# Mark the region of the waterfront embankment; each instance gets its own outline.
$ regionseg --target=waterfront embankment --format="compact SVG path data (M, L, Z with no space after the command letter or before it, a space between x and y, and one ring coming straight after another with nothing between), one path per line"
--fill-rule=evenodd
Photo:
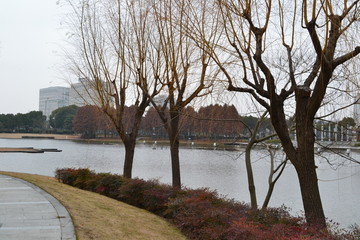
M75 140L81 138L77 135L72 135L54 134L43 134L25 133L0 133L0 138L7 139L16 139L27 138L42 139L40 138L47 139L68 140Z

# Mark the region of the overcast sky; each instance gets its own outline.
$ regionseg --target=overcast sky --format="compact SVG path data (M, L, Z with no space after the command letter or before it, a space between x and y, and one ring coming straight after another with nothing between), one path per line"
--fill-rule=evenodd
M69 86L68 81L73 82L75 79L65 79L62 69L64 63L63 50L66 46L65 41L66 30L64 28L65 9L63 0L0 0L0 114L15 113L25 113L39 110L39 89L55 86Z
M37 111L39 107L39 89L54 86L69 86L60 73L60 67L62 63L62 45L64 47L65 31L62 27L61 23L64 16L63 9L58 5L56 0L0 0L0 108L0 114L5 113L25 113L35 110Z

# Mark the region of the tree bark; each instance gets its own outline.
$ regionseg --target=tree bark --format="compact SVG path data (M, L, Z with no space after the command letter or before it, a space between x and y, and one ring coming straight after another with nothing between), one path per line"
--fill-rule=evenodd
M297 159L294 165L297 172L298 177L300 186L304 209L306 219L308 223L313 224L322 228L326 228L326 221L324 213L318 185L318 180L316 170L314 152L314 137L308 137L314 134L313 129L311 123L311 128L307 127L302 129L303 135L297 130L297 138L299 147L297 153Z
M180 169L179 150L179 141L178 137L175 137L175 139L171 139L171 149L170 147L171 155L172 173L172 184L174 188L181 188L181 178Z
M309 102L311 90L305 87L298 87L296 90L296 132L298 147L296 153L296 159L290 159L296 169L299 181L303 203L306 220L309 224L313 224L321 228L326 228L326 219L324 213L319 189L315 163L314 150L315 137L313 124L314 118L309 107Z
M296 127L297 147L294 146L290 138L283 109L283 103L275 97L272 100L270 112L272 123L281 141L287 156L296 169L299 181L306 220L310 224L316 225L320 228L326 228L326 221L323 209L319 190L315 164L314 149L315 137L314 139L313 123L314 119L313 110L309 105L311 92L311 89L305 86L298 86L295 91L296 99L296 110L295 117Z
M320 228L326 228L326 221L321 200L318 184L317 174L316 172L315 165L309 161L309 165L311 166L304 166L300 168L296 168L299 180L304 209L306 219L307 223L314 225ZM301 159L304 161L308 161L305 159ZM301 151L298 152L301 154Z
M257 203L256 190L254 180L252 167L251 162L251 150L254 144L254 141L250 140L250 141L247 146L245 152L245 159L247 174L248 182L248 186L250 195L251 205L251 209L256 210L257 208Z
M133 164L135 149L136 142L136 138L134 139L129 139L125 141L124 140L125 150L125 156L124 163L123 176L126 178L132 178L132 172Z
M267 193L264 201L262 207L263 210L267 208L269 203L274 189L275 183L276 182L273 182L269 183L269 185Z
M181 188L181 173L180 169L179 148L179 123L180 117L178 112L175 112L170 114L170 120L169 118L170 124L169 122L170 127L168 130L170 141L171 162L172 166L172 184L174 188Z
M267 193L264 201L262 207L263 210L267 208L270 201L270 199L272 195L276 181L276 178L274 182L273 179L273 177L275 172L274 171L274 163L275 159L274 158L274 154L272 153L270 148L268 148L268 150L270 154L270 171L268 179L268 184L269 184ZM281 172L280 173L281 175Z
M262 209L266 209L267 208L271 198L275 185L278 180L282 174L286 166L287 159L286 159L275 169L274 170L275 162L275 152L272 152L272 151L269 147L268 150L270 154L270 162L271 166L270 167L270 171L268 179L268 190L264 201L262 207ZM273 179L276 172L278 172L278 175Z

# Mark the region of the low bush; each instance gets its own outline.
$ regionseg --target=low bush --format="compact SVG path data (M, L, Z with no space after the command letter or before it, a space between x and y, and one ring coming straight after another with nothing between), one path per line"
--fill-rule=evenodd
M284 206L277 208L268 208L263 210L249 211L247 215L248 219L251 221L255 222L260 223L265 226L272 226L275 224L295 225L299 223L303 219L299 218L296 218L291 216L288 209Z
M93 191L94 187L96 184L96 176L95 172L91 171L88 169L80 169L77 171L77 175L76 179L73 184L74 184L74 186L79 188L82 189Z
M59 181L65 184L67 184L73 186L74 186L74 183L77 179L79 171L79 169L67 168L63 169L57 169L55 172L55 178Z
M144 208L145 209L156 214L160 216L165 217L169 202L172 199L177 197L178 191L179 190L175 189L169 185L161 184L156 180L150 180L152 181L148 181L152 187L151 188L147 188L144 192L144 200L143 204Z
M290 216L289 212L285 207L254 211L246 204L221 198L215 191L210 191L207 189L198 189L196 190L186 190L170 201L168 205L167 215L178 228L182 230L190 239L206 239L210 240L221 239L248 240L246 239L267 240L274 239L278 240L293 239L335 239L333 236L320 232L316 228L312 228L303 223L303 219Z
M237 220L232 222L232 223L226 230L222 235L222 239L233 240L245 240L249 239L264 240L269 240L274 239L274 234L269 231L262 229L261 225L254 224L253 222L249 222L247 218L240 218Z
M95 172L91 171L88 169L82 169L66 168L64 169L57 169L55 173L55 178L62 182L62 183L66 184L82 189L92 191L94 190L94 185L95 185L97 181Z
M103 195L113 198L117 199L119 193L119 189L123 184L125 180L122 176L106 173L100 173L102 174L98 174L96 178L95 177L96 183L94 189L94 191Z
M129 204L140 208L144 208L144 197L145 191L151 188L152 184L145 181L146 180L138 179L126 179L124 184L118 189L118 194L117 199L120 200Z
M168 185L161 184L156 180L147 181L140 179L126 179L119 175L104 173L97 174L87 169L70 169L57 169L55 175L58 180L64 183L80 188L96 192L138 207L145 209L158 215L166 218L180 229L189 239L224 240L250 240L254 239L259 240L267 239L282 240L289 240L298 239L309 240L322 239L326 240L355 239L359 234L359 229L356 225L352 231L346 235L343 232L333 233L319 231L316 227L307 226L302 218L297 218L290 216L289 212L285 207L277 208L270 208L266 210L252 211L248 205L246 204L222 198L214 191L207 189L175 189Z
M170 200L168 204L168 208L166 211L166 216L180 229L191 239L221 239L221 236L231 224L236 219L240 216L244 216L249 209L247 205L238 203L220 198L216 192L206 189L186 190L186 189L177 193L177 197Z
M354 239L360 239L360 229L359 225L355 224L356 225L351 226L350 230L349 235L354 237Z

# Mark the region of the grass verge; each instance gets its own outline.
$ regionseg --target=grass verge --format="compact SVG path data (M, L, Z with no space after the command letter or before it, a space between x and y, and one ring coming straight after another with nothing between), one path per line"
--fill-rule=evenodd
M139 240L144 239L148 240L152 239L156 240L169 239L175 240L180 239L187 239L180 233L181 232L163 219L146 211L126 204L93 192L86 191L63 184L51 177L30 174L7 172L0 172L2 174L20 178L36 185L52 195L62 203L68 210L73 220L78 240L87 239L120 239Z

